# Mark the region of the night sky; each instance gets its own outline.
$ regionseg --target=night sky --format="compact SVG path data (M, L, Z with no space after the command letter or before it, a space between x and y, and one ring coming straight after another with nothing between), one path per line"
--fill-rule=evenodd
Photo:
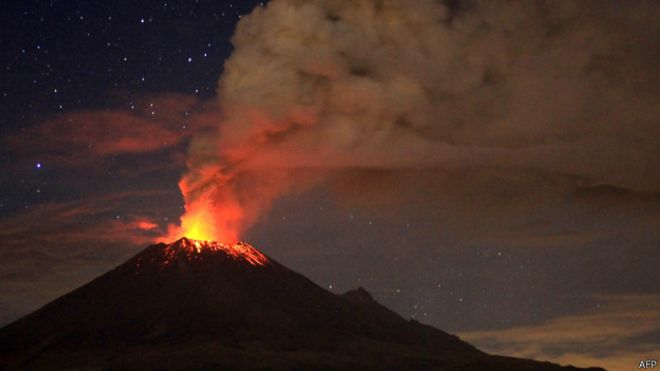
M337 294L361 286L398 313L456 334L486 351L585 366L636 367L639 360L660 355L660 144L658 7L656 2L637 1L623 9L622 4L590 2L542 17L539 40L510 13L483 17L506 36L482 43L467 41L442 55L455 53L484 71L478 80L444 81L441 72L427 77L448 89L444 93L449 109L427 110L438 128L415 127L440 146L408 142L382 147L398 155L396 160L350 142L351 153L338 150L344 142L328 140L324 159L311 165L297 155L314 147L309 141L283 147L283 158L303 165L286 175L307 185L281 192L240 237L263 252ZM231 39L238 22L255 8L273 6L261 1L23 1L1 3L0 159L0 325L11 322L119 264L166 233L168 225L177 223L185 205L177 184L185 170L191 142L222 122L218 82L233 48ZM443 21L451 39L468 27L471 14L488 14L477 2L448 1ZM386 82L391 65L407 64L380 54L373 65L367 51L349 68L352 75ZM235 42L248 50L261 36L257 26ZM234 70L236 75L260 75L260 64L247 62ZM404 128L415 126L416 115L392 120ZM246 98L237 95L226 98L261 105L260 96ZM369 86L358 97L377 107ZM484 63L501 57L504 68L498 70ZM358 9L350 22L369 24ZM410 92L412 112L424 111ZM400 44L418 45L414 34ZM512 48L509 54L496 50L500 43ZM441 70L446 65L430 63L423 68ZM277 17L263 28L277 30ZM264 155L262 163L274 164L272 155ZM575 31L575 24L589 24L589 29ZM241 127L233 122L224 133ZM326 168L318 178L314 167ZM446 59L462 65L460 57Z

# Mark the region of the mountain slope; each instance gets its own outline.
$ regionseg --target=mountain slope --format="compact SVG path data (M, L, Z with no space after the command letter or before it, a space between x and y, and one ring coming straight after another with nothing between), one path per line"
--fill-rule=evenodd
M407 321L376 302L362 288L342 295L334 295L262 254L248 244L225 245L212 242L193 241L184 238L172 244L152 245L122 265L0 330L0 369L70 369L84 367L99 369L282 369L310 368L345 369L381 369L385 363L392 369L453 369L560 370L558 366L486 355L454 336L414 321Z

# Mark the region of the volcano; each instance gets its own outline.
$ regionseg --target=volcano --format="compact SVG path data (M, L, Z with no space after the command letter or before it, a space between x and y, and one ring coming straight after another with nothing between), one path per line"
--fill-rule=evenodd
M183 238L173 243L152 245L118 267L0 330L0 370L303 370L314 369L337 370L579 370L547 363L489 355L445 332L412 320L408 321L378 303L362 288L339 295L328 292L301 275L290 270L246 243L225 244Z

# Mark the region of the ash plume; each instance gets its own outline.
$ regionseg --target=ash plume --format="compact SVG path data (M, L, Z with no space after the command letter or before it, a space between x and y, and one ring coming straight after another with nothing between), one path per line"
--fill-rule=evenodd
M322 179L326 175L340 169L487 168L567 174L595 184L606 183L641 191L660 190L660 173L656 172L660 155L658 119L660 115L657 60L660 6L650 1L618 3L587 1L417 1L275 0L240 20L232 41L236 50L226 62L217 91L222 114L214 131L195 137L188 152L188 172L180 183L186 204L183 229L204 214L214 235L233 239L258 218L279 195ZM293 175L299 168L312 173L302 181Z

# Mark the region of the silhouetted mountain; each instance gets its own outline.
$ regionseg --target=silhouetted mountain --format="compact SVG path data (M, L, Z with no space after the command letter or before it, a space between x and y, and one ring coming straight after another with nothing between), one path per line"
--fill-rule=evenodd
M5 370L270 370L316 369L341 370L366 369L391 370L578 370L545 363L487 355L452 335L414 321L407 321L378 303L362 288L340 295L333 294L262 254L248 244L225 245L213 242L193 241L184 238L171 244L157 244L149 247L122 265L0 330L0 369Z

